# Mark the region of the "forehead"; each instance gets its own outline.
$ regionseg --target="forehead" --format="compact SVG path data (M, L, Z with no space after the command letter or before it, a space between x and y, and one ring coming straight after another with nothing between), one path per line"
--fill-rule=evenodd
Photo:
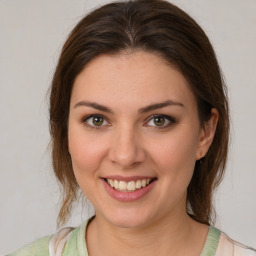
M189 102L192 105L195 101L194 96L186 79L177 68L169 64L161 57L155 54L141 51L127 54L105 55L101 55L92 60L75 79L72 93L71 102L85 99L104 102L113 104L120 101L140 105L168 100Z

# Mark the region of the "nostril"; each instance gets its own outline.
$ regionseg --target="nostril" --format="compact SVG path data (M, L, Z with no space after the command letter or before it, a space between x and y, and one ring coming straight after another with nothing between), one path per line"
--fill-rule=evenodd
M135 144L137 143L129 142L127 141L126 145L122 140L119 144L114 147L110 148L108 155L109 160L114 163L118 164L123 167L126 168L133 168L137 166L141 163L145 161L146 157L146 155L145 151L142 146Z
M118 164L123 167L128 168L133 168L137 166L142 162L143 162L143 158L142 158L137 150L131 151L127 151L121 150L123 151L116 150L118 151L114 151L110 152L109 157L109 159L113 162Z

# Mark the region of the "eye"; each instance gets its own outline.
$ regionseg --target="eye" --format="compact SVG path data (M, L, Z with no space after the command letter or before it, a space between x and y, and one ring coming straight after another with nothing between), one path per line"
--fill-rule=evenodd
M148 126L151 126L160 128L164 128L169 126L174 123L175 123L175 119L169 116L165 115L154 115L147 123Z
M94 127L95 128L104 126L109 125L109 124L104 117L105 116L99 115L91 115L83 119L83 122L88 126Z

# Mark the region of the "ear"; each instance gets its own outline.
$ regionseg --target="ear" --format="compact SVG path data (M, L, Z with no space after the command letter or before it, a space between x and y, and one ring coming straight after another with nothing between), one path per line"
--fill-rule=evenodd
M214 138L215 133L218 121L219 115L218 111L214 108L212 108L211 112L211 116L209 120L206 122L204 122L203 127L201 127L200 133L199 135L198 146L196 154L196 160L199 160L204 157L207 153L211 145Z

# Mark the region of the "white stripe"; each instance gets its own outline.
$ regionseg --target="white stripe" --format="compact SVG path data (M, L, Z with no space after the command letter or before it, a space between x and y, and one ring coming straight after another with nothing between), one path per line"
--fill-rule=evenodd
M52 256L61 256L66 243L70 236L72 232L73 228L64 228L55 234L51 236L50 240L49 241L49 255Z

